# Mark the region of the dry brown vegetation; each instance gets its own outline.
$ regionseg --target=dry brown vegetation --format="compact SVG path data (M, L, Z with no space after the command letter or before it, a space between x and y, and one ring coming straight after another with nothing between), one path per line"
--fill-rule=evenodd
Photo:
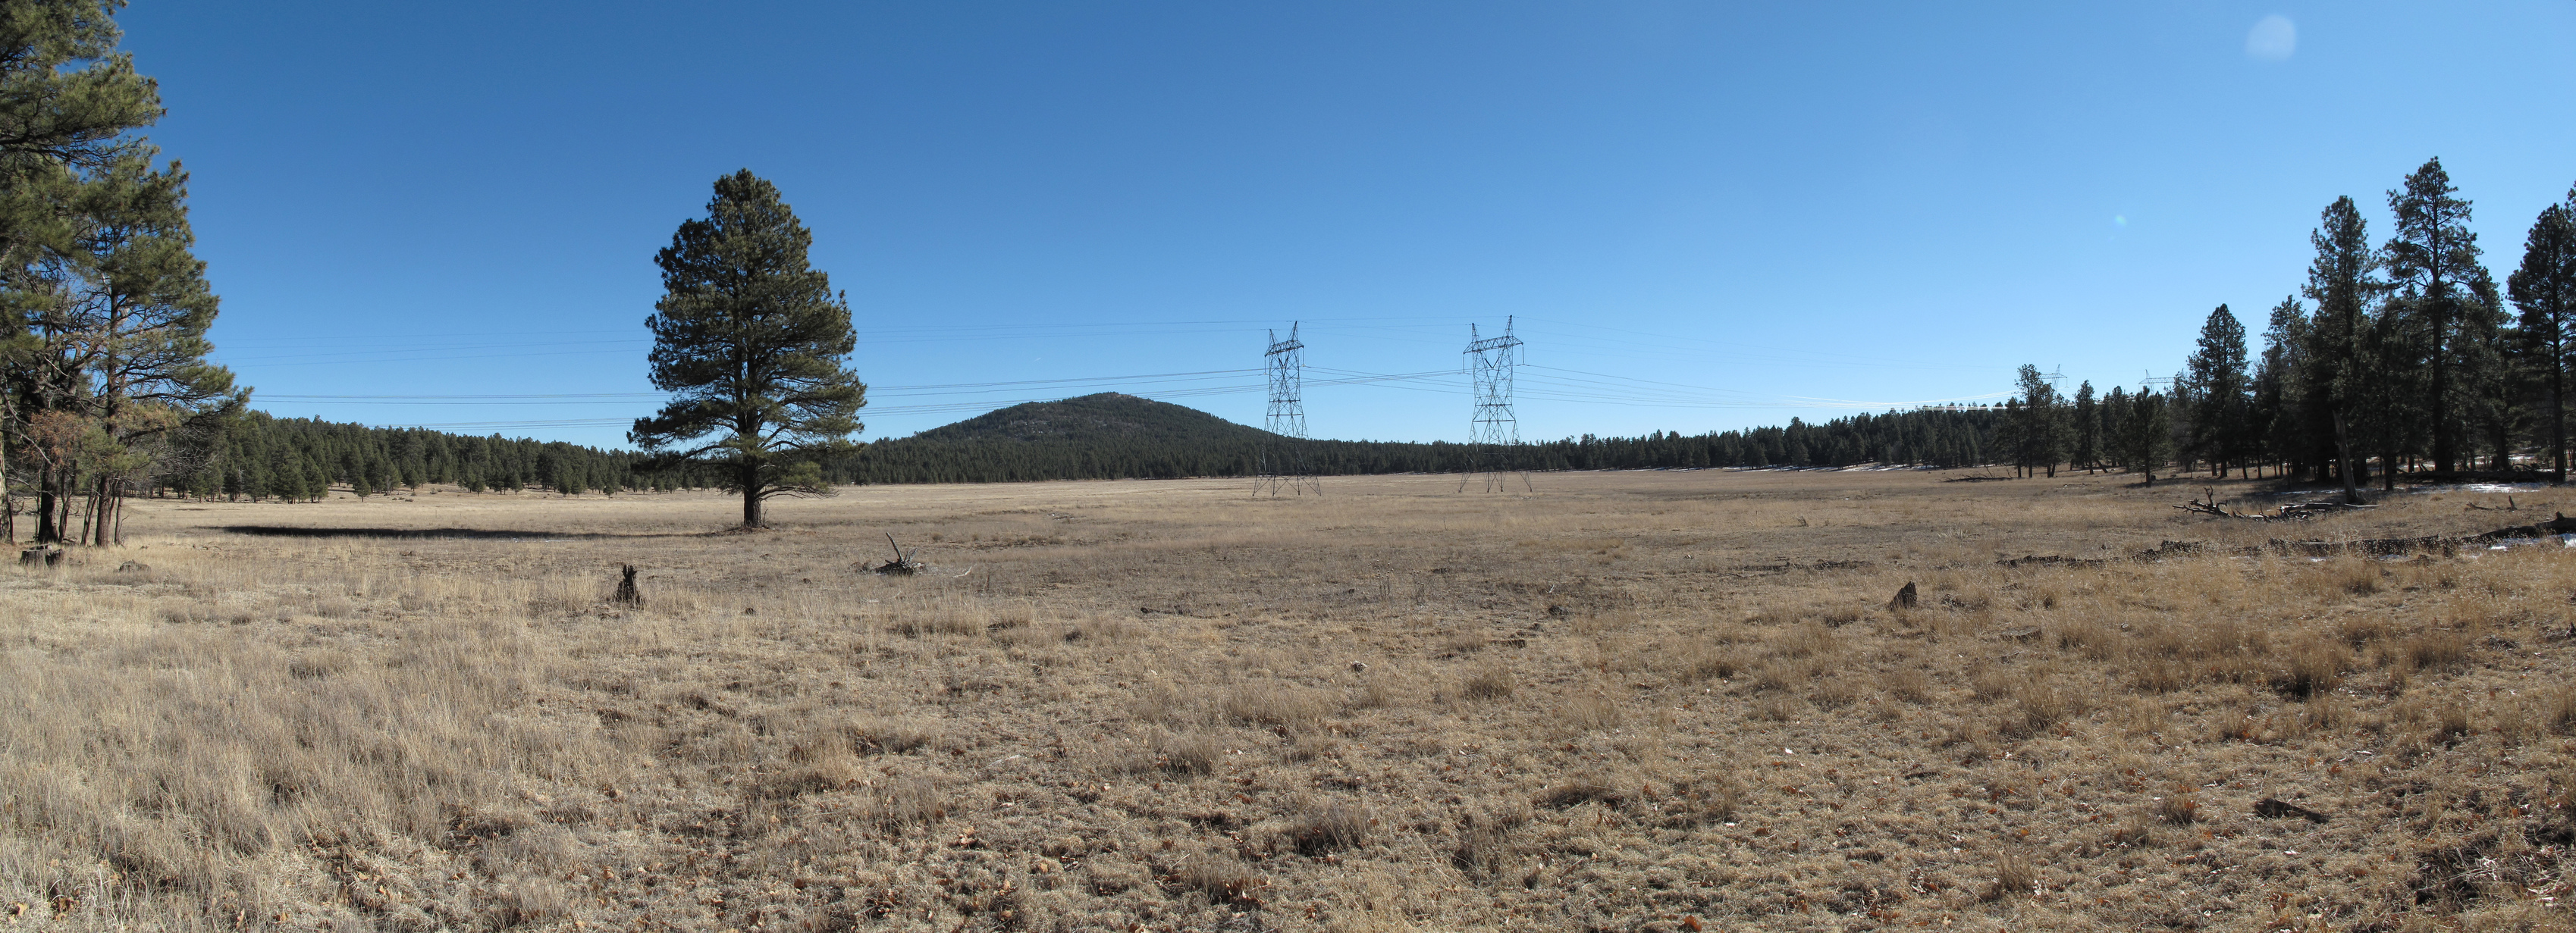
M1629 929L2562 930L2576 781L2570 599L2576 551L2553 546L2388 560L2231 555L2270 534L2376 537L2484 530L2500 523L2473 493L2426 493L2291 529L2177 513L2182 489L2105 477L1946 485L1932 472L1542 475L1536 495L1460 495L1439 477L1332 480L1323 498L1252 501L1242 483L1118 482L868 489L777 508L778 532L715 535L732 506L716 496L545 498L455 494L317 505L137 504L130 547L0 574L0 924L36 929ZM2002 556L2121 557L2169 539L2215 546L2154 562L1998 567ZM922 548L934 574L882 578L854 568L884 555L883 531ZM643 567L641 607L611 601L620 563ZM2327 818L2256 816L2273 799ZM1919 606L1886 607L1913 580Z

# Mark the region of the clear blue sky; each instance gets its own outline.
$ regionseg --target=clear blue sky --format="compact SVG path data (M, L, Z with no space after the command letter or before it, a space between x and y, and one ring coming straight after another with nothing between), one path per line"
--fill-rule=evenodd
M816 236L812 259L849 297L863 328L854 366L874 388L866 438L901 436L1012 402L1120 389L1260 425L1263 329L1305 320L1310 430L1323 438L1464 439L1470 405L1458 358L1469 328L1519 316L1523 437L1725 429L1933 399L2000 397L2025 361L2107 386L2177 369L2208 310L2226 302L2259 334L2266 310L2300 283L2318 210L2352 194L2386 237L2384 192L2436 154L2470 200L2491 268L2510 271L2531 217L2576 184L2576 2L2034 4L1403 3L229 4L139 0L121 17L140 70L159 79L170 114L149 135L191 170L199 251L224 302L218 352L277 414L407 424L620 446L624 420L648 410L642 324L660 290L651 258L723 174L745 166L777 183ZM1444 373L1436 379L1325 384L1355 374ZM512 395L474 400L308 397Z

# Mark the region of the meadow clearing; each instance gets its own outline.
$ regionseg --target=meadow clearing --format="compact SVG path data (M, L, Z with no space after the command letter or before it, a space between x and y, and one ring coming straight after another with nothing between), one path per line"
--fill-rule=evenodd
M2376 558L2239 551L2274 537L2329 540L2480 532L2576 505L2553 491L2461 490L2400 493L2375 510L2278 524L2194 516L2170 507L2208 487L2256 506L2267 484L2080 476L1958 483L1959 471L1537 474L1529 492L1460 494L1454 475L1326 479L1322 496L1253 500L1246 482L1188 481L849 488L836 498L776 502L771 532L724 533L739 504L716 494L557 497L436 490L309 505L137 501L126 548L74 550L64 566L0 571L0 926L25 929L1812 930L2565 930L2576 829L2575 549L2547 545ZM934 568L911 578L869 574L890 533ZM639 567L641 606L611 600L621 564Z

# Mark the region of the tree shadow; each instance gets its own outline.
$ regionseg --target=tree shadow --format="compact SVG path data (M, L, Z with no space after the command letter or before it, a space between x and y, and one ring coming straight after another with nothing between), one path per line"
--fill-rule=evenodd
M542 540L585 540L696 537L710 536L710 532L612 533L460 528L432 528L416 529L390 528L236 525L217 527L223 532L260 537L501 540L537 541Z

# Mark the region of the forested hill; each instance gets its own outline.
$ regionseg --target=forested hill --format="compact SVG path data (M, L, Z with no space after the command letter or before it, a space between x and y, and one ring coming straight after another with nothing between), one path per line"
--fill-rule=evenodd
M997 482L1048 479L1143 478L1250 475L1268 433L1183 406L1117 393L1104 393L1057 401L1016 405L909 437L868 443L855 457L826 468L827 476L839 483Z
M1274 457L1293 457L1285 443L1262 431L1177 405L1112 392L1054 402L1023 404L905 438L870 443L859 454L826 470L834 481L856 483L995 482L1055 479L1249 476L1257 472L1267 442ZM2002 416L2001 409L1973 408L1853 416L1814 426L1794 419L1789 426L1690 435L1662 432L1634 438L1581 437L1525 444L1512 452L1511 468L1537 470L1731 467L1736 466L1845 466L1865 462L1947 466L1986 463ZM1471 448L1463 444L1324 440L1303 444L1304 471L1324 475L1459 471L1475 468Z
M1051 402L1020 404L934 429L903 439L940 443L991 441L1096 445L1142 442L1212 443L1225 442L1258 442L1267 432L1234 423L1191 408L1118 393L1103 393Z
M648 472L640 454L553 442L285 418L254 412L165 450L152 485L163 490L233 498L309 500L336 486L368 494L427 484L455 484L471 490L628 491L702 487L714 482L705 470ZM919 483L1253 475L1270 434L1179 405L1111 393L1007 408L905 438L877 441L827 468L828 478L841 483ZM1514 452L1511 467L1530 470L1693 468L1741 466L1843 466L1866 462L1938 466L1981 464L1997 456L2002 409L1972 408L1852 416L1827 422L1690 435L1661 432L1630 438L1583 437L1526 444ZM1322 475L1460 471L1474 466L1465 444L1317 440L1306 445L1307 471Z

